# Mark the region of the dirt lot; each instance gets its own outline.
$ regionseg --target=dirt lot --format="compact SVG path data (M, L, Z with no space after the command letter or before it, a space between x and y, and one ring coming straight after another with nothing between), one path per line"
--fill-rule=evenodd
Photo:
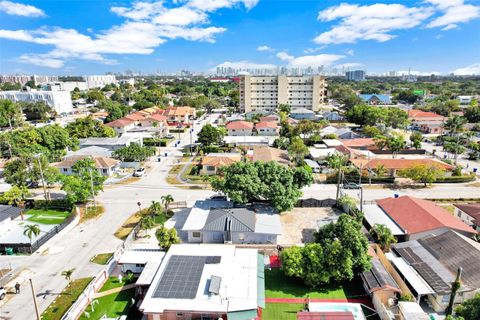
M325 208L295 208L292 210L282 214L281 219L283 234L277 238L278 244L284 245L299 244L313 241L313 232L318 229L318 227L333 221L337 220L340 213L329 207Z

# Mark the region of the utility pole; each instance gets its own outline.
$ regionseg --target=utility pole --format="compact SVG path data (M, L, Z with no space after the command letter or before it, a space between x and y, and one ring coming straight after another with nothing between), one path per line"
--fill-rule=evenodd
M363 212L363 188L360 184L360 211Z
M47 192L46 185L43 172L42 166L40 158L40 155L36 157L38 161L39 169L42 181L42 183L45 199L46 201L50 200L49 194Z
M92 170L93 169L89 168L90 180L91 188L92 198L93 196L94 207L96 210L96 203L94 189L93 178L92 174Z
M337 183L336 202L337 200L338 202L340 190L340 184L343 179L343 171L339 168Z
M29 280L29 281L31 289L33 299L34 303L34 304L36 315L37 320L41 320L37 302L35 293L31 277Z

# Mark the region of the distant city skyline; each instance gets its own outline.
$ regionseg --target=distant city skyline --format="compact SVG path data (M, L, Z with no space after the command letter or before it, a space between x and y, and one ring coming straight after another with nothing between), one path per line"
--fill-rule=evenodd
M0 0L0 74L30 74L77 75L116 73L131 69L146 74L173 74L185 69L195 73L215 74L220 70L289 70L302 74L336 74L335 70L365 70L368 75L389 74L392 70L399 74L410 72L415 75L448 74L468 75L480 74L480 4L475 0L368 1L364 0L341 1L203 0L148 1L58 1L6 1Z

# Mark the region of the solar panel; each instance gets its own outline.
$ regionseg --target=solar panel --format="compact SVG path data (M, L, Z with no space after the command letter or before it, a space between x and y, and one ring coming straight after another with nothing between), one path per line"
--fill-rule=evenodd
M218 295L219 293L221 281L221 277L216 276L212 276L210 282L209 289L207 290L211 293L217 294Z
M197 296L196 295L207 257L205 256L180 256L175 255L171 256L153 295L154 298L193 299Z
M206 262L204 263L209 264L217 264L221 262L221 256L209 256L207 257L206 258Z

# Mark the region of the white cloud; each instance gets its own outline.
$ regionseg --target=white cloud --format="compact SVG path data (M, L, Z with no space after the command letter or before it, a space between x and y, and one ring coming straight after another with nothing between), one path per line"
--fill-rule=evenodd
M44 11L35 7L31 5L26 5L9 1L0 1L0 11L4 12L9 15L12 15L28 17L40 17L45 16L45 15Z
M266 51L270 52L274 51L274 49L266 45L262 45L258 47L257 46L257 51Z
M354 50L352 49L348 49L346 52L347 55L353 56L354 54Z
M64 61L60 59L56 59L48 57L48 55L41 54L37 55L33 54L26 54L22 55L18 58L20 62L31 64L44 67L55 68L59 68L63 67L64 63Z
M321 34L314 39L314 42L324 44L354 43L360 40L375 40L381 42L388 41L396 36L391 33L396 30L409 29L419 25L423 20L427 18L433 13L430 8L418 7L412 7L410 8L400 4L375 4L362 6L343 3L337 6L330 7L318 13L318 20L327 22L341 19L340 23L336 25L328 31Z
M311 55L301 56L295 57L284 52L278 52L277 57L281 60L287 62L289 67L311 67L328 66L341 59L346 57L343 55L327 54Z
M480 75L480 63L475 63L465 67L456 69L451 72L455 74L456 75Z
M96 33L90 29L87 34L83 34L76 30L56 27L45 27L35 30L0 30L0 38L34 43L53 47L48 54L23 54L18 60L22 62L58 68L62 66L65 61L72 58L95 61L106 64L116 64L115 60L106 58L105 54L150 54L154 52L155 48L169 40L181 38L190 41L215 42L215 36L226 31L224 27L209 26L209 15L220 8L233 8L240 4L249 9L256 5L257 0L219 0L193 1L178 1L176 7L165 7L163 1L137 1L128 7L116 6L109 9L114 13L126 19L122 24L115 25L104 31Z
M307 49L303 50L303 53L308 54L314 53L322 50L327 47L325 46L319 46L321 47L309 48L305 48Z
M243 61L227 61L223 63L216 66L215 68L218 67L228 67L236 69L273 69L277 68L277 66L273 64L264 64L251 62L246 60L241 60Z
M441 73L437 71L424 72L415 70L403 70L396 73L399 75L407 75L409 74L419 76L429 76L433 74L434 75L440 75Z
M447 30L451 29L456 28L458 23L464 23L469 21L480 17L480 6L465 4L463 0L427 0L427 2L432 4L436 6L436 8L442 12L441 16L436 18L427 25L428 28L445 27L441 30Z

